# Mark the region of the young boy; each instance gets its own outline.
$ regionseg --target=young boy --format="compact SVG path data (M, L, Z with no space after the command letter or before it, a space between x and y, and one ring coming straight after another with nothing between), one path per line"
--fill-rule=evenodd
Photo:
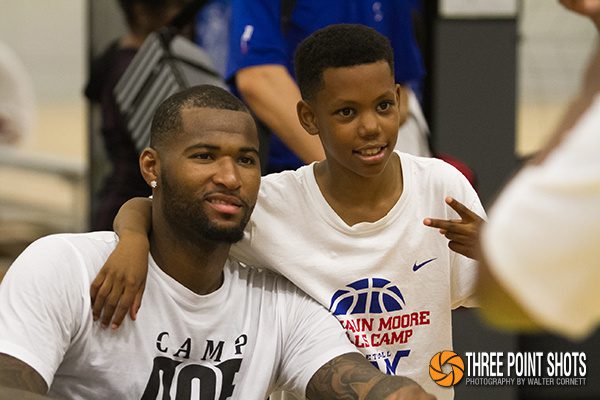
M334 314L346 330L351 341L374 366L389 374L401 374L412 378L440 399L453 398L453 389L439 387L428 377L428 367L433 354L452 348L451 309L470 304L476 275L476 261L450 250L448 246L469 255L481 219L452 198L446 200L460 215L445 206L443 199L450 195L481 216L485 212L475 192L464 177L453 167L437 159L421 158L393 151L398 129L400 87L394 83L392 50L387 39L371 29L358 25L334 25L316 32L302 43L296 53L296 72L303 99L297 106L298 117L309 134L319 135L326 154L326 160L297 169L264 177L255 209L242 241L232 247L232 254L245 263L268 267L284 275ZM108 325L123 290L123 277L137 284L126 290L117 313L116 327L124 315L145 273L147 239L140 240L140 228L149 226L150 201L143 199L124 209L116 227L121 233L121 242L110 262L97 278L92 289L95 298L94 313L98 317L104 302L109 303L102 321ZM427 225L441 228L451 242L423 224L423 217L435 216L441 220L424 220Z

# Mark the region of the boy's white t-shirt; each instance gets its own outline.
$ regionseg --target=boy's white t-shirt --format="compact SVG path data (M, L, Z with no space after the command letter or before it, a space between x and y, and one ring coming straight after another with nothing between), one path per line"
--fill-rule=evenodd
M205 296L195 294L164 273L151 258L143 303L135 323L127 317L119 330L104 329L92 319L89 291L90 283L115 247L118 239L112 231L86 234L65 234L49 236L33 243L12 265L0 286L0 351L26 362L42 376L50 388L49 394L62 399L154 399L165 391L170 391L172 398L198 398L198 390L205 391L209 399L264 399L271 391L282 388L303 395L307 384L317 369L336 356L355 351L336 321L327 311L284 278L270 272L240 266L236 261L228 261L224 269L224 282L218 290Z
M439 399L452 398L453 389L441 388L431 380L428 374L430 359L439 351L452 349L451 309L471 305L476 277L476 262L454 252L447 247L448 240L435 229L425 226L422 221L426 217L453 219L460 217L444 202L445 196L452 196L483 218L486 214L476 193L463 175L452 166L438 159L416 157L405 153L398 153L401 160L404 187L401 197L387 215L378 221L348 226L327 203L316 183L312 165L263 177L258 201L247 229L245 240L232 246L232 255L246 263L270 268L282 274L327 308L338 318L351 341L382 372L411 377Z

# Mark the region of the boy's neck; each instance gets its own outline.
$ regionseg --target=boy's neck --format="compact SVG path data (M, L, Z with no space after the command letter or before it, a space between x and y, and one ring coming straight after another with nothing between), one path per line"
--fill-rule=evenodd
M330 164L326 160L315 165L314 173L319 188L325 199L330 206L343 221L350 226L363 222L374 222L384 217L398 201L403 191L403 178L401 165L398 155L394 153L382 173L376 176L370 177L359 176L348 171L339 171Z

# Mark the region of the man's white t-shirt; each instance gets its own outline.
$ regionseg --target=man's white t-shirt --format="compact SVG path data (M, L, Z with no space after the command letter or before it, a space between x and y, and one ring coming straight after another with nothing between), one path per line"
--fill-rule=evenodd
M426 217L453 219L460 217L444 202L445 196L452 196L483 218L485 213L476 193L463 175L452 166L438 159L416 157L405 153L398 153L401 160L404 187L401 197L385 217L375 222L348 226L327 203L318 186L313 171L314 164L297 169L263 177L258 200L243 240L232 247L232 255L246 263L270 268L282 274L327 308L338 318L351 341L372 363L385 373L408 376L441 399L452 398L453 390L440 387L431 380L428 374L430 359L439 351L452 349L451 310L462 305L470 305L476 277L476 262L454 252L447 247L448 240L435 229L425 226L422 221Z
M92 320L89 291L90 283L115 247L118 239L112 231L86 234L65 234L49 236L33 243L12 265L0 287L0 351L23 361L36 370L50 387L49 394L62 399L159 399L168 390L173 398L197 398L200 390L207 399L264 399L271 391L281 388L303 395L307 384L317 369L336 356L355 351L337 322L327 311L282 277L267 271L243 267L234 261L227 261L224 270L224 282L217 291L203 296L195 294L166 274L150 259L144 300L135 323L127 318L118 330L104 329Z
M483 232L483 249L488 259L492 273L512 296L542 325L558 333L574 338L580 338L592 332L600 321L600 204L600 95L597 95L590 107L559 145L542 164L529 166L523 169L504 190L492 208L489 222Z

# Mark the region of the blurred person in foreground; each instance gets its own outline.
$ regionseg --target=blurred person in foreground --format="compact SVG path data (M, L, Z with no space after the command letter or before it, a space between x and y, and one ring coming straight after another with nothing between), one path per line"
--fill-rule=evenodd
M232 244L241 240L258 196L260 173L256 124L243 103L225 90L204 84L168 97L158 108L152 122L151 145L140 156L141 173L153 192L152 229L150 237L146 302L135 323L127 320L118 332L94 323L88 289L91 281L119 241L114 232L52 235L34 242L14 263L0 286L0 385L66 399L137 399L180 398L264 400L275 389L285 389L310 399L433 400L413 380L401 376L387 376L375 368L350 344L336 319L285 278L268 271L243 266L228 256Z
M582 338L592 333L600 321L600 182L600 52L598 47L587 69L580 92L568 109L553 138L541 154L521 170L502 192L490 212L489 222L483 229L481 243L483 258L478 293L484 315L490 322L505 328L528 330L544 329L574 339ZM562 0L559 2L569 9L590 18L600 33L600 0Z

